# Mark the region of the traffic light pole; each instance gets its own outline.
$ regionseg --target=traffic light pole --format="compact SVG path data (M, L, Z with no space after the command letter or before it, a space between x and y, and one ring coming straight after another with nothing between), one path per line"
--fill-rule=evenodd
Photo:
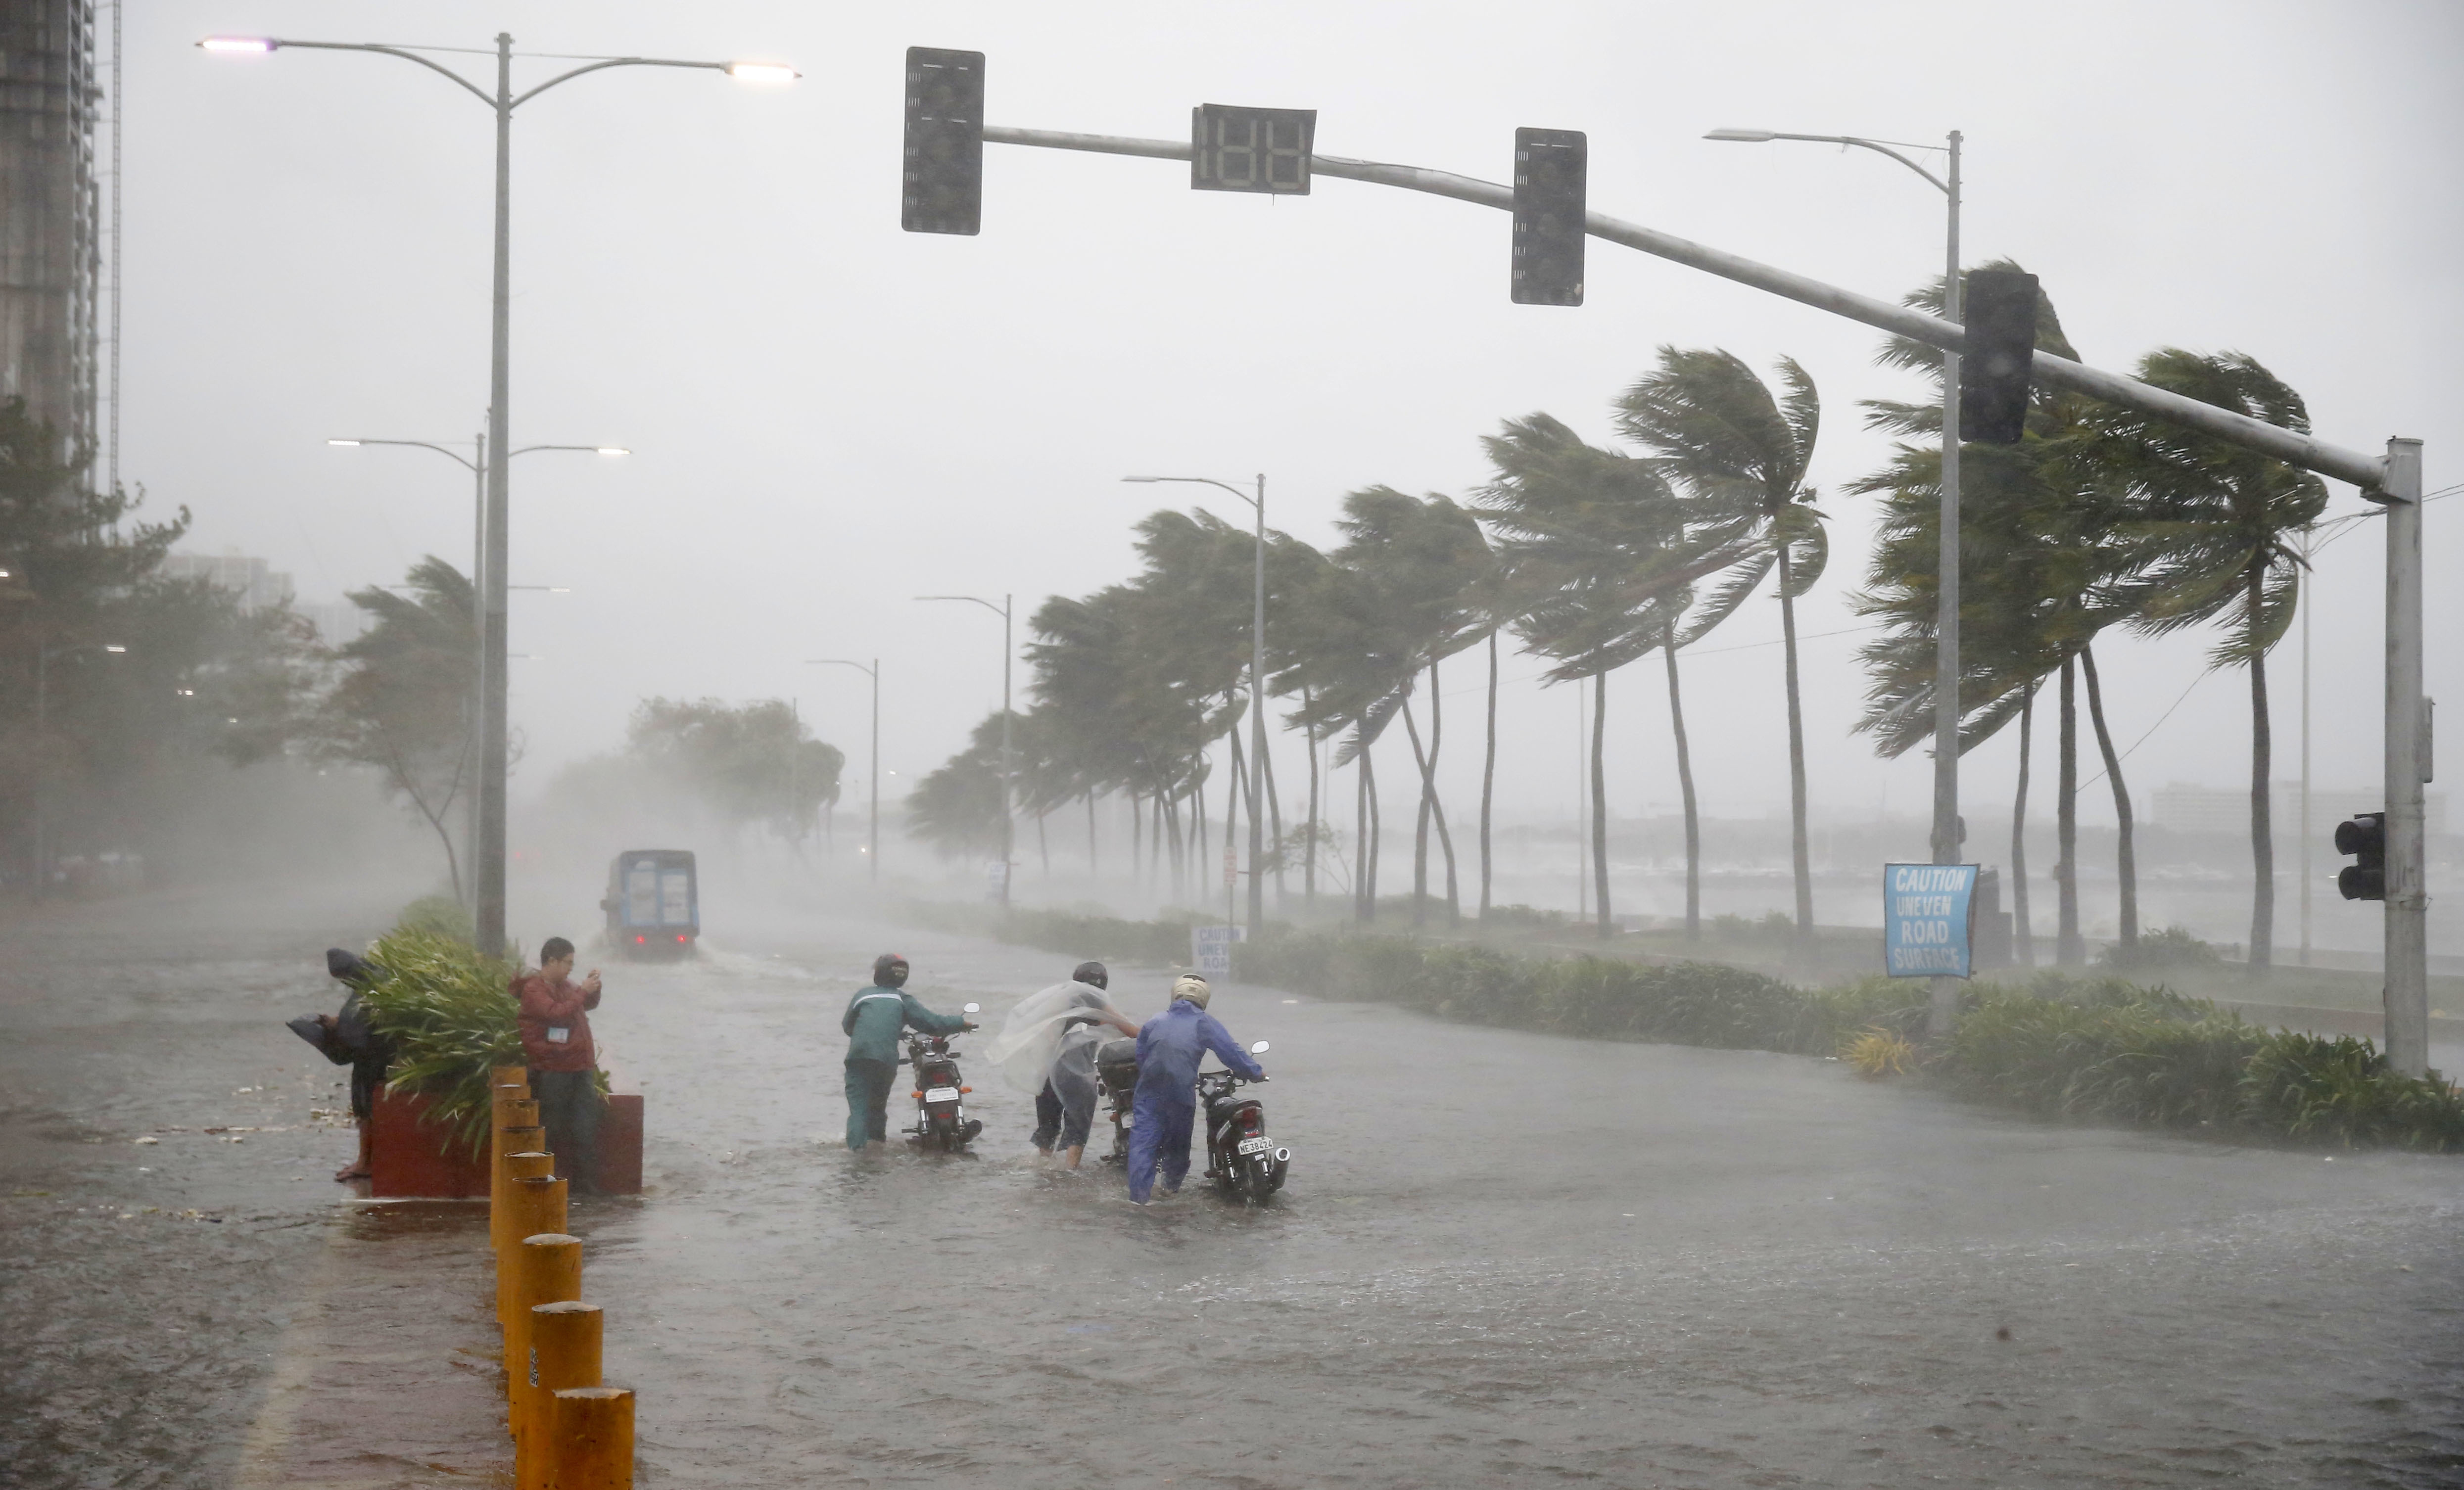
M2386 632L2384 999L2386 1055L2393 1070L2420 1076L2429 1069L2426 858L2424 784L2431 775L2430 718L2423 693L2423 596L2421 441L2398 438L2388 442L2385 476L2379 494L2386 517Z
M2398 1071L2416 1075L2427 1069L2427 909L2421 785L2428 767L2422 658L2419 440L2393 439L2384 460L2038 349L2030 363L2032 381L2117 405L2360 488L2364 497L2387 507L2388 519L2387 641L2385 710L2388 894L2384 927L2388 1060ZM1584 222L1588 235L1663 258L1953 354L1969 350L1964 323L1828 284L1592 210ZM1422 167L1312 154L1309 173L1419 191L1511 212L1515 195L1508 186ZM1187 162L1194 156L1190 142L1104 136L984 124L982 142Z

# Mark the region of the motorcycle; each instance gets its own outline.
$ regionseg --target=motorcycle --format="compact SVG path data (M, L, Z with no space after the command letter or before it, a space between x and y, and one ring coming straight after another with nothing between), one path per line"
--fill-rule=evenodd
M961 1099L973 1089L964 1085L950 1042L957 1036L909 1034L907 1062L913 1069L915 1088L911 1094L918 1105L915 1126L907 1130L908 1140L927 1151L960 1152L982 1130L982 1120L967 1117ZM970 1001L961 1011L969 1016L979 1012L980 1005Z
M1224 1193L1253 1204L1265 1201L1284 1185L1291 1153L1265 1133L1263 1105L1257 1097L1240 1090L1252 1083L1231 1070L1201 1071L1196 1088L1206 1118L1208 1167L1204 1174ZM1266 1053L1269 1044L1262 1041L1249 1047L1252 1055Z
M1101 1155L1103 1163L1126 1164L1128 1129L1133 1125L1133 1103L1137 1073L1135 1038L1122 1038L1103 1042L1096 1050L1099 1094L1108 1105L1113 1138L1111 1152Z

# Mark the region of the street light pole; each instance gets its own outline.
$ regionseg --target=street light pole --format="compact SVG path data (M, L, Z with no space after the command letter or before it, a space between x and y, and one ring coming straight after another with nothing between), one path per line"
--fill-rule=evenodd
M1252 655L1250 673L1250 708L1251 742L1247 792L1249 883L1247 901L1249 935L1254 939L1264 933L1264 833L1260 806L1264 794L1264 765L1266 748L1265 647L1266 543L1264 510L1265 473L1256 474L1254 496L1234 485L1210 478L1172 476L1130 476L1122 479L1133 483L1180 482L1217 486L1252 506L1255 519L1253 580Z
M914 597L918 601L961 601L979 604L1000 615L1003 622L1003 645L1001 738L1000 778L1001 828L1001 902L1005 911L1010 906L1014 850L1013 793L1012 777L1014 770L1012 710L1012 595L1005 594L999 606L983 597L946 595Z
M875 658L870 665L847 659L809 659L806 665L836 665L852 667L867 673L870 680L871 699L869 824L869 879L877 886L880 858L878 829L879 783L879 756L878 752L880 686L879 659Z
M211 36L198 44L212 54L262 55L285 49L368 52L405 59L443 76L491 108L495 120L490 397L485 452L487 498L480 566L481 699L476 944L490 957L500 954L505 945L505 825L507 757L507 625L505 574L508 536L511 123L518 106L577 77L616 67L646 66L720 71L747 83L783 83L798 77L793 69L778 63L696 61L632 56L594 58L517 95L511 75L513 37L502 32L495 36L496 80L493 94L411 47L385 44L323 42L267 37Z
M350 448L383 446L423 449L440 453L473 472L474 485L473 566L470 577L475 602L497 588L487 580L488 523L488 478L493 466L487 453L491 447L489 436L484 432L473 437L473 454L468 460L441 443L414 440L358 438L328 438L328 447ZM486 630L474 614L473 637L476 652L468 725L476 756L479 742L474 725L484 716L488 662L491 652ZM484 794L473 789L466 835L466 857L475 867L484 833L482 804ZM550 444L520 448L510 452L509 458L543 450L589 452L604 456L629 456L629 449L610 446ZM481 762L476 757L468 763L473 778L481 776ZM474 909L478 895L475 872L471 892Z
M1943 374L1934 703L1932 815L1929 838L1932 864L1958 865L1962 852L1958 777L1960 700L1960 353L1947 347L1942 351ZM1811 142L1866 148L1900 162L1944 193L1947 200L1946 262L1943 319L1963 324L1963 281L1960 257L1962 133L1950 130L1944 147L1909 145L1912 149L1946 149L1947 172L1939 178L1886 142L1859 138L1732 128L1710 131L1705 139L1731 142ZM1959 979L1940 976L1929 980L1928 1034L1938 1038L1948 1035L1958 1013Z

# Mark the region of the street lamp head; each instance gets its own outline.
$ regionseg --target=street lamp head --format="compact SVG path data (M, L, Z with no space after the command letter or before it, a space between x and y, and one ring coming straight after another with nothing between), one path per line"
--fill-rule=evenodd
M1720 128L1707 133L1702 138L1711 141L1737 142L1771 142L1778 137L1774 131L1734 128Z
M1130 475L1120 478L1124 483L1131 483L1151 484L1164 481L1169 478L1148 475Z
M105 644L101 649L107 653L116 654L125 653L128 649L124 645Z
M594 452L603 456L627 456L632 453L627 448L599 447L593 449Z
M728 63L726 70L737 81L759 86L781 86L797 80L801 76L792 66L783 63L744 60Z
M265 55L276 50L280 44L276 39L265 37L218 36L203 38L197 45L209 53L243 55Z
M330 447L354 448L360 447L364 443L357 439L328 439L325 443Z

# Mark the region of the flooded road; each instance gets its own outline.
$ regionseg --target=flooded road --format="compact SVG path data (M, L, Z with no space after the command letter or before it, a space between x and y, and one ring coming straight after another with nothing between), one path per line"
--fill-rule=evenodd
M1295 1151L1288 1188L1271 1207L1244 1212L1198 1191L1139 1212L1109 1166L1067 1174L1033 1160L1031 1104L967 1061L985 1131L970 1157L845 1153L838 1015L878 951L914 958L913 992L935 1008L980 1000L986 1023L1077 957L819 920L767 939L738 933L682 966L607 965L602 1056L648 1103L647 1196L576 1203L588 1297L605 1306L608 1378L637 1389L643 1485L2453 1485L2464 1479L2464 1163L2415 1156L2280 1151L2021 1122L1814 1060L1522 1036L1234 985L1213 1007L1241 1041L1267 1040L1269 1129ZM345 1207L326 1174L347 1156L348 1129L312 1126L335 1074L278 1026L280 1016L328 1005L314 951L375 928L302 922L177 953L147 935L0 931L6 1147L7 1206L0 1452L10 1484L473 1483L505 1457L487 1418L485 1277L475 1210ZM1117 967L1113 993L1136 1018L1160 1006L1162 973ZM133 1140L159 1125L227 1125L278 1131Z

